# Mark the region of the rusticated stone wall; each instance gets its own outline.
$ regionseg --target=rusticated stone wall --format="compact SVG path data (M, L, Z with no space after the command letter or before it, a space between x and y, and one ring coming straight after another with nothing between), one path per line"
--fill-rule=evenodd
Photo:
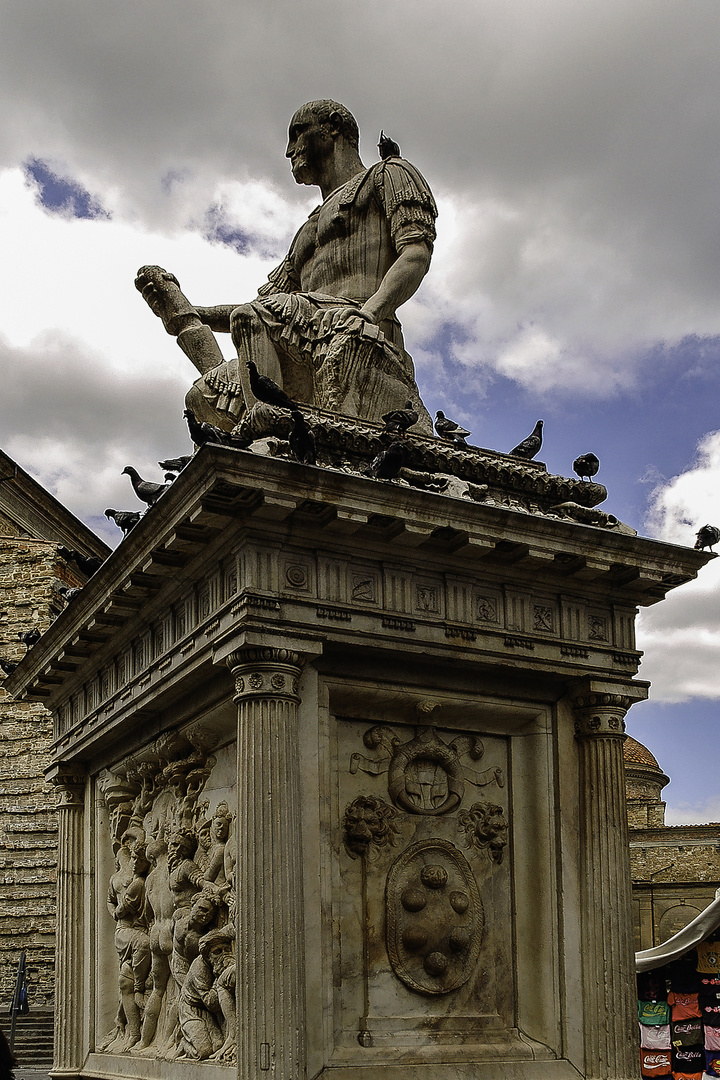
M44 779L44 772L50 760L49 748L52 738L51 716L41 704L15 701L3 689L4 673L0 672L0 1004L4 1009L11 998L20 950L26 950L30 1004L32 1009L50 1008L53 1004L57 828L55 791ZM25 654L25 645L18 640L19 632L35 628L44 631L55 617L61 605L53 586L61 581L78 585L58 558L55 543L22 537L19 529L6 519L0 519L0 656L17 663Z

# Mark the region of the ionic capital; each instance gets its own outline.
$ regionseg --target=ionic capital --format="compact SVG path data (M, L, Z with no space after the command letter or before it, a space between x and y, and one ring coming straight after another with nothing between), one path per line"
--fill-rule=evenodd
M85 785L87 776L81 765L60 762L50 768L46 774L46 780L56 788L59 796L58 809L81 809L84 804Z
M298 689L299 680L304 657L299 652L289 649L266 646L246 646L227 656L226 662L234 677L236 692L235 700L239 701L251 698L284 698L299 702Z

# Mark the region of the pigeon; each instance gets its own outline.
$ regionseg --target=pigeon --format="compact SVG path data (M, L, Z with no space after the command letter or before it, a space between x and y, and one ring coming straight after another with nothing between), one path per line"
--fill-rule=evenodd
M240 439L232 434L206 421L198 421L192 410L186 409L183 414L187 421L190 437L197 446L201 446L207 443L214 443L239 449L248 449L250 441Z
M408 400L403 409L399 409L393 410L383 415L382 419L385 425L383 434L394 434L405 435L408 429L416 424L419 419L419 414L413 407L412 401Z
M311 465L316 465L316 452L314 435L302 413L298 410L294 410L292 414L293 426L289 436L289 444L294 457L299 462Z
M16 662L10 661L4 658L0 658L0 668L4 673L7 676L11 675L15 670L19 664Z
M141 516L140 512L117 511L111 508L104 510L105 516L109 519L113 519L115 523L122 531L124 538L128 533L140 520Z
M250 386L253 394L258 400L267 404L296 411L298 407L272 379L259 373L254 361L246 361L250 379Z
M60 586L57 590L58 593L68 604L75 600L82 591L82 587L76 587Z
M37 629L34 629L18 633L18 639L26 646L26 650L28 650L41 638L41 632Z
M715 544L720 541L720 529L710 525L703 525L696 534L697 538L694 548L698 550L703 550L707 547L712 551Z
M442 411L438 410L436 416L434 424L435 430L439 437L460 446L465 446L467 438L471 432L463 428L454 421L446 417Z
M58 553L65 561L70 562L74 561L82 573L87 577L92 576L100 567L104 560L97 556L87 556L73 549L69 549L61 545L58 548Z
M596 455L592 453L588 453L580 456L573 461L573 471L582 479L594 477L598 471L600 463Z
M155 483L143 480L135 469L131 466L127 466L122 470L122 474L126 474L130 476L133 488L138 498L150 507L154 505L165 492L169 485Z
M389 447L378 454L369 465L369 474L376 479L391 480L397 476L404 464L405 448L403 442L397 441L392 443Z
M535 457L541 448L542 444L542 438L543 420L538 420L532 433L509 452L510 455L529 460Z
M399 144L385 135L384 131L381 128L378 145L379 155L382 161L390 157L401 157Z
M192 455L186 455L176 458L163 460L157 463L163 471L177 473L181 472L192 459Z

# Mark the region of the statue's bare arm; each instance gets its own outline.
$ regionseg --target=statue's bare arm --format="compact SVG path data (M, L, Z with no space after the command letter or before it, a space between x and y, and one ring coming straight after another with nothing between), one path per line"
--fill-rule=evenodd
M200 322L216 332L230 333L230 314L238 304L221 305L210 307L196 307L188 299L181 290L178 280L173 274L156 265L147 265L140 268L135 280L135 284L150 308L161 320L167 332L176 337L183 331Z
M395 262L386 273L378 289L359 309L360 315L376 325L393 316L398 308L415 294L428 270L432 253L431 247L423 242L415 242L404 247ZM346 307L330 308L324 313L321 325L321 333L340 330L357 315L357 311Z

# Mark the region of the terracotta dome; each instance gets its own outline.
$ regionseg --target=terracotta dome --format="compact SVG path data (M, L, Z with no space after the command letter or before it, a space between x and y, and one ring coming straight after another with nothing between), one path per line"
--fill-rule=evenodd
M624 759L627 764L632 764L650 766L662 771L654 755L642 744L628 735L625 740L623 748L624 754Z

